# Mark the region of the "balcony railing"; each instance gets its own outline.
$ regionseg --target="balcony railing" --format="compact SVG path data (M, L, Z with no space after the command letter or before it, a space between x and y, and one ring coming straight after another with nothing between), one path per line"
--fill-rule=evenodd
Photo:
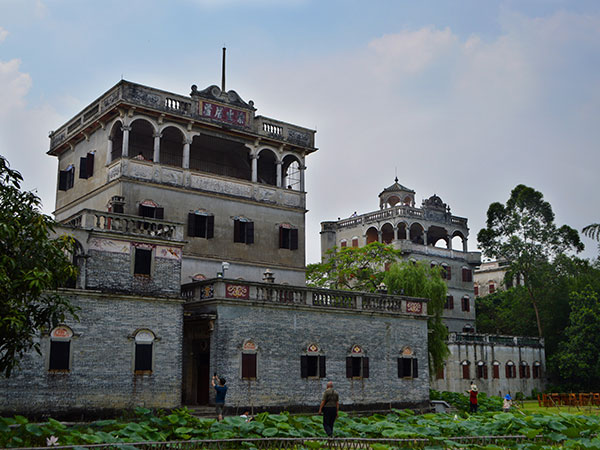
M179 241L183 240L183 224L164 221L157 219L106 212L85 209L63 222L64 225L72 227L100 231L133 235L139 235L158 238L168 240Z
M299 305L318 308L330 308L361 311L383 312L389 314L407 314L418 316L427 317L427 299L372 293L323 289L299 286L282 285L271 283L263 283L217 278L208 280L196 281L182 286L182 297L189 302L194 302L221 299L229 299L245 301L259 301L287 305Z
M511 336L503 335L497 335L469 333L449 333L449 343L473 343L490 344L506 346L544 347L544 339L536 337Z

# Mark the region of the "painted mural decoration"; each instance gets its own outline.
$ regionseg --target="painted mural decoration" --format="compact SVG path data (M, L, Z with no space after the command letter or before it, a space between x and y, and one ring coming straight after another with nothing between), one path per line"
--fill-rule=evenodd
M93 238L89 240L89 249L92 250L104 251L113 253L130 254L130 246L129 242L111 239Z
M307 353L318 353L320 350L319 346L313 343L314 344L310 344L307 348Z
M226 284L226 298L243 299L249 299L249 286L245 285L230 284Z
M182 252L181 248L161 246L157 246L156 257L160 258L169 259L180 261L182 257Z
M421 314L423 310L423 307L421 302L415 302L407 301L406 304L406 312L409 313Z
M209 299L214 297L214 287L211 283L210 285L202 286L200 290L200 298L203 299Z
M200 107L200 114L205 117L222 122L240 126L247 126L247 112L229 107L220 105L202 100Z
M59 326L52 330L51 335L52 338L60 338L67 339L72 337L73 333L71 329L65 326Z
M351 353L354 354L362 354L363 352L362 348L358 345L354 345L351 350Z

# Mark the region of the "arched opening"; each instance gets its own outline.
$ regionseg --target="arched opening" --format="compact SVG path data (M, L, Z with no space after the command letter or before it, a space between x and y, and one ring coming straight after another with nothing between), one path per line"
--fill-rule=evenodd
M190 169L230 177L247 180L251 180L251 166L248 148L240 143L219 138L207 135L194 136L190 148Z
M371 227L367 230L366 235L366 243L368 244L372 242L377 242L378 240L378 232L376 228L372 227Z
M381 232L382 230L382 242L386 244L390 244L394 239L394 230L392 225L388 223L387 223L382 226Z
M131 125L131 129L129 135L129 156L134 159L152 161L153 159L154 133L154 129L148 121L141 119L136 119Z
M461 232L457 231L455 231L452 236L452 249L459 251L462 251L463 247L464 236L463 236Z
M162 132L162 136L160 144L160 160L161 164L174 166L178 167L182 167L183 157L183 145L184 135L177 127L167 127Z
M406 196L403 201L403 204L407 206L413 206L412 199L410 196Z
M283 160L282 171L283 169L283 185L285 188L298 191L301 190L301 184L300 163L296 157L292 155L287 155Z
M275 186L277 183L277 170L276 157L274 153L270 150L262 149L259 154L257 164L257 168L258 182L266 184Z
M112 143L111 162L122 157L122 152L123 136L122 125L121 121L116 121L113 125L110 135L112 139Z
M441 248L448 248L448 233L444 228L436 226L430 226L427 232L427 239L429 245Z
M390 207L394 207L396 204L400 202L400 201L399 197L395 196L390 196L387 201Z
M407 236L406 232L407 230L407 225L404 223L402 222L397 225L397 239L400 240L405 240Z
M412 243L424 245L424 230L422 226L418 223L413 223L410 228L410 239Z

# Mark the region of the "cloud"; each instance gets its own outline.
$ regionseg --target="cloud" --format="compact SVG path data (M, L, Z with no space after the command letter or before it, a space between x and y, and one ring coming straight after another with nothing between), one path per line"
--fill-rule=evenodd
M0 43L1 43L5 40L8 35L9 34L7 30L6 30L0 26Z

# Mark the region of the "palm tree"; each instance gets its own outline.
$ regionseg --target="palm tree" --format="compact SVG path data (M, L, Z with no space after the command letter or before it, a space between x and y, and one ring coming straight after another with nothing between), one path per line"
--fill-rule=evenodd
M582 229L582 232L584 235L593 239L600 240L600 223L595 223L587 226Z

